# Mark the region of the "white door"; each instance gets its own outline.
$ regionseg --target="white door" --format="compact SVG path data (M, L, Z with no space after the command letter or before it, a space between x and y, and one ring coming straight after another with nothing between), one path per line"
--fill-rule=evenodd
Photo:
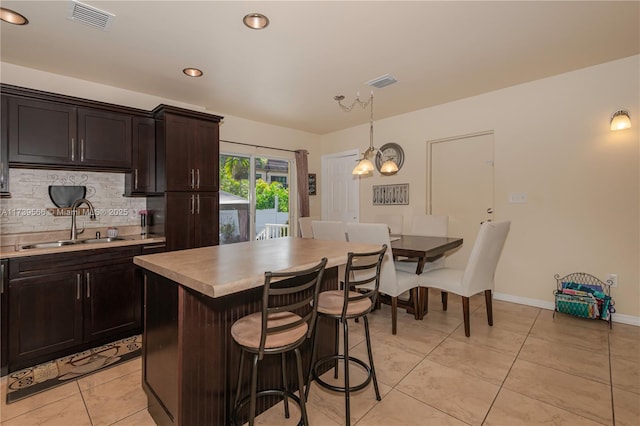
M481 222L493 219L494 174L493 167L493 132L484 133L432 141L428 142L430 162L429 199L430 213L436 215L449 215L449 235L464 238L463 247L447 256L447 266L463 269L466 264Z
M359 222L359 183L358 176L352 175L352 171L357 163L358 155L358 150L326 155L322 156L321 161L322 176L321 183L322 220L339 220L347 222Z

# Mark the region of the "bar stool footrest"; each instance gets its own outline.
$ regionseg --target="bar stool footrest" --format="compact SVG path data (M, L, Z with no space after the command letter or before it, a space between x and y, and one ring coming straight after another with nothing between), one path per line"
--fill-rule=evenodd
M339 392L345 392L345 386L338 386L330 384L322 380L317 373L317 369L326 363L338 360L345 360L345 356L342 354L325 357L316 362L312 370L312 374L315 381L321 386L327 389ZM367 375L366 379L362 383L355 385L349 385L349 393L363 389L368 386L372 379L371 368L363 361L355 357L349 356L349 361L359 365L366 371Z
M276 395L284 397L285 395L300 407L300 398L292 392L287 390L277 389L267 389L256 392L256 400L261 397ZM250 401L250 396L245 396L234 408L231 416L232 424L234 426L239 426L243 424L238 421L238 412L242 410ZM299 421L296 426L303 426L304 422L301 414L301 416Z

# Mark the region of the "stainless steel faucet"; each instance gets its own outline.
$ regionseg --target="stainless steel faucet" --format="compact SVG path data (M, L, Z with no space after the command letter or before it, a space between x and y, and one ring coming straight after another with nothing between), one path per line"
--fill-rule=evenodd
M90 216L90 220L95 220L96 216L94 207L90 201L84 198L82 198L75 201L71 206L71 214L72 220L71 227L70 240L76 241L77 235L84 232L84 228L78 230L76 226L76 221L77 211L78 207L84 203L89 207Z

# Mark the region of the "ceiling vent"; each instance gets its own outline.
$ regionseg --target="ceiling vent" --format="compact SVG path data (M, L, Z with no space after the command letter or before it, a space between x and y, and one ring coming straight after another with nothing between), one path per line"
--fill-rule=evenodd
M378 88L382 88L395 83L398 81L394 77L388 74L387 74L385 75L384 75L369 81L366 84L373 87Z
M76 1L72 1L70 5L70 12L69 19L81 23L100 29L107 31L110 29L112 22L116 15Z

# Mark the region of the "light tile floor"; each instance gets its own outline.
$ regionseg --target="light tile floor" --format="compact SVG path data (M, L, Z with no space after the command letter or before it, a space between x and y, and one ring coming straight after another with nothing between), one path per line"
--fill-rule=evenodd
M370 315L374 355L382 401L376 401L372 385L356 393L351 403L351 422L357 426L388 425L640 425L640 327L614 323L612 332L602 321L590 321L559 314L554 319L551 311L494 300L494 327L487 326L483 297L472 297L471 338L464 337L460 299L451 295L447 313L441 310L439 293L431 291L429 312L423 321L416 321L409 314L399 313L398 335L391 335L390 310L386 306ZM2 380L0 423L4 426L155 425L146 410L146 398L141 388L141 361L137 359L8 405L5 404L6 381ZM310 424L333 426L344 424L344 396L312 385L308 405ZM281 406L276 406L259 416L257 423L263 425L296 424L297 412L293 405L291 420L283 419ZM363 325L350 323L350 346L352 355L366 359Z

